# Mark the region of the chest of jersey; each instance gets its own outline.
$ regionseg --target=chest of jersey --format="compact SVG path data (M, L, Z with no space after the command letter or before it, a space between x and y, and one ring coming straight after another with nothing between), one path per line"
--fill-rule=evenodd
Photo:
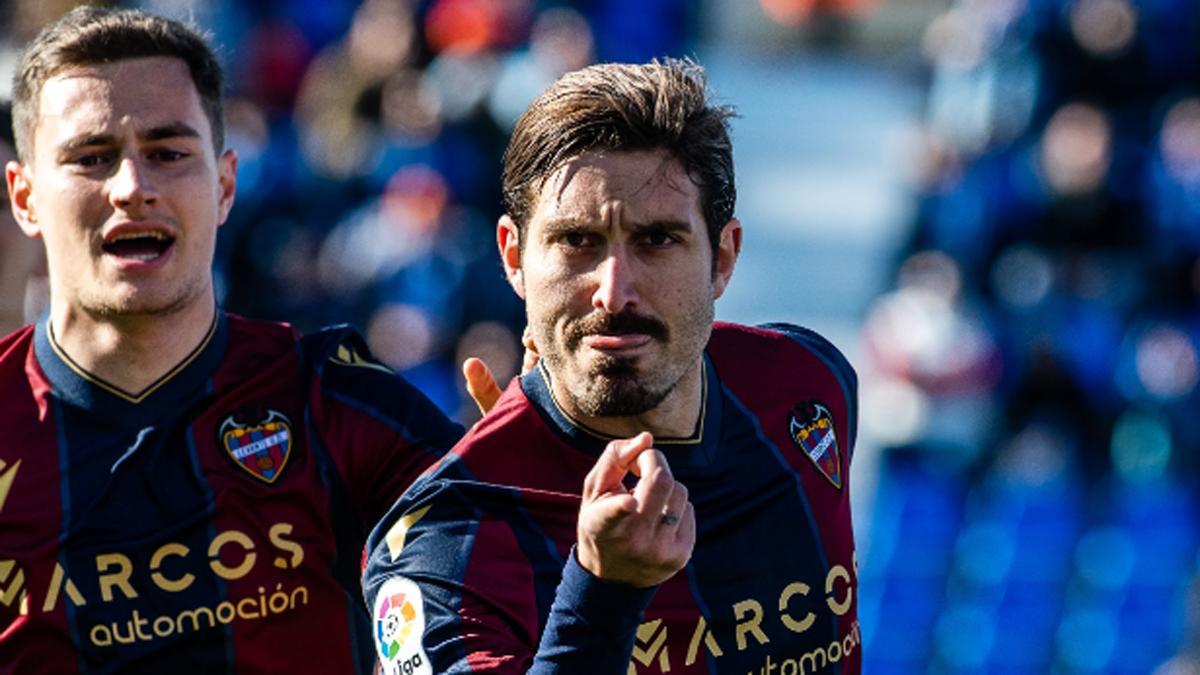
M792 448L777 446L735 417L727 414L722 449L729 450L703 471L682 469L675 474L688 488L696 513L698 527L696 548L686 570L659 588L639 627L630 673L796 673L835 672L843 659L856 659L861 638L857 623L857 578L848 509L843 522L826 514L813 515L813 498L843 499L844 494L831 485L804 488L803 463L790 464L786 455Z
M297 372L281 367L224 390L210 381L151 419L118 418L48 393L43 410L6 420L7 438L0 438L0 456L9 470L0 520L5 534L0 541L0 632L13 631L0 661L18 672L139 667L187 661L194 667L222 667L231 655L224 646L248 635L285 637L315 607L345 607L345 593L330 573L336 556L326 468L315 458L304 425L306 386ZM240 664L253 655L237 655Z

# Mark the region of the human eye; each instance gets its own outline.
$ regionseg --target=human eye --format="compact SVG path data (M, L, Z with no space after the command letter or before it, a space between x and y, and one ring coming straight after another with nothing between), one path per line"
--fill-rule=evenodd
M640 237L640 240L643 245L652 248L662 248L670 246L680 241L679 238L666 230L653 229L643 232Z
M190 153L183 151L170 148L158 148L150 151L149 155L150 159L165 163L171 163L180 161L188 157Z
M113 166L113 153L80 153L69 157L63 162L65 167L71 171L83 175L95 175L107 173Z
M574 248L580 248L588 245L591 241L588 235L582 232L567 232L562 235L560 241L567 246Z
M110 153L100 152L83 152L73 155L68 159L67 163L83 169L92 169L103 166L108 164L111 159Z
M571 252L582 251L593 247L598 244L598 238L595 234L582 230L573 229L560 232L555 236L554 240L557 245L566 249Z

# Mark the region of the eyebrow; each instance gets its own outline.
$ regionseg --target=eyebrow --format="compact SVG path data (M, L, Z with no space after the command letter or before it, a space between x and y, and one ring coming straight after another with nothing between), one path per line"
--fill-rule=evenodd
M200 133L195 128L182 122L174 122L150 128L139 134L139 139L145 141L155 141L176 138L200 138ZM87 147L113 145L116 141L116 136L109 134L85 134L66 140L58 146L59 153L67 153Z
M574 231L594 226L594 222L589 220L566 217L557 217L546 221L543 225L543 232L548 234Z
M596 226L598 222L588 218L555 217L544 222L543 229L548 232L567 231ZM628 228L638 232L647 231L688 231L692 229L688 222L673 220L656 220L648 223L634 223Z
M693 230L688 223L682 221L666 220L659 220L644 224L633 224L633 230L640 233L649 232L689 232Z

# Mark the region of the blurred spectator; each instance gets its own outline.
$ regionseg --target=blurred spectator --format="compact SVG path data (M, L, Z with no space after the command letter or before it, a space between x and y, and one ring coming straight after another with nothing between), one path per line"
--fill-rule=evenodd
M304 77L298 96L296 112L305 158L319 173L332 178L344 178L362 173L379 149L382 93L385 82L407 67L412 67L418 47L414 16L407 0L366 0L356 11L349 31L343 40L328 47L316 56Z
M590 26L580 13L570 8L551 8L539 14L532 27L528 49L516 51L506 57L489 97L489 109L497 124L506 130L511 129L519 116L538 94L565 73L586 66L594 60L594 41Z
M932 70L928 117L915 177L919 202L912 238L903 254L897 289L879 299L865 324L869 356L883 375L883 395L863 391L882 402L879 425L918 402L919 421L893 442L893 471L924 476L903 489L915 489L948 466L946 426L969 429L949 443L976 451L968 468L955 473L969 495L958 541L964 553L945 577L946 602L928 610L934 618L905 628L906 641L931 640L932 654L898 664L881 656L885 669L909 672L933 669L1008 672L1195 672L1195 593L1181 601L1197 570L1196 504L1200 438L1191 417L1200 399L1199 266L1200 104L1193 93L1200 70L1200 6L1193 2L1110 0L961 0L928 26L923 46ZM942 525L934 515L908 524L911 533ZM884 584L902 565L896 558L875 571ZM887 608L900 616L913 609Z

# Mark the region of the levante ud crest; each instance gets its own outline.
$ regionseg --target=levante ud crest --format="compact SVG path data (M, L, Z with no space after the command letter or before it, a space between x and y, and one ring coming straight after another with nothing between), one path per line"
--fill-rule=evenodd
M789 433L794 443L813 463L818 470L838 489L842 487L841 460L832 415L824 405L815 402L795 406L789 421Z
M269 409L256 415L248 416L231 415L222 422L218 435L222 446L235 463L256 478L270 484L277 480L288 460L293 444L293 429L289 419L278 411Z

